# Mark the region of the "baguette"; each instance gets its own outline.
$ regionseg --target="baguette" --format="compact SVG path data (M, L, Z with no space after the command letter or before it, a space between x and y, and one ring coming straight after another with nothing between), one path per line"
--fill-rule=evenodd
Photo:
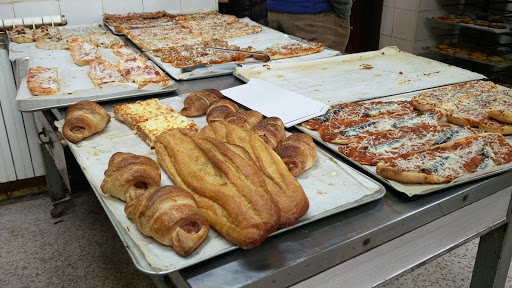
M309 208L309 201L300 184L290 172L281 159L262 139L249 130L240 128L226 122L216 122L203 127L200 132L201 135L215 138L223 142L243 147L249 154L262 171L266 185L273 197L277 202L281 212L280 221L280 228L288 227L292 225L302 217L306 213Z
M270 194L264 182L262 172L248 154L241 155L239 150L235 150L226 144L214 138L203 136L197 133L180 128L167 131L158 136L155 149L158 161L162 167L177 185L192 193L197 201L199 208L209 221L211 226L221 233L227 240L245 249L257 246L266 238L278 228L280 212L275 200Z

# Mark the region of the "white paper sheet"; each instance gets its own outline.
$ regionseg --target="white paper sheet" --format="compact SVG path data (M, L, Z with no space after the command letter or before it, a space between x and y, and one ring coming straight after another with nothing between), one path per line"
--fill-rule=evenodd
M249 83L235 87L223 90L222 93L227 97L249 108L260 112L267 117L279 117L287 128L317 116L325 114L329 106L317 101L260 79L254 78L249 81Z

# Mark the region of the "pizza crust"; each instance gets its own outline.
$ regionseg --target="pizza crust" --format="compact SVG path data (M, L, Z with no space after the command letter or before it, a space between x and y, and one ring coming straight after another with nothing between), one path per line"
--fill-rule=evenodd
M482 129L489 132L498 133L505 135L511 135L512 133L512 124L503 123L503 122L496 120L492 118L489 118L482 121L479 126Z
M499 121L506 123L511 123L512 125L512 111L498 110L490 109L486 109L485 112L491 117Z
M393 180L404 183L421 184L438 184L445 183L449 182L453 180L448 178L419 172L406 171L402 171L396 168L388 166L385 162L379 162L376 167L376 171L377 175L381 176L388 179Z

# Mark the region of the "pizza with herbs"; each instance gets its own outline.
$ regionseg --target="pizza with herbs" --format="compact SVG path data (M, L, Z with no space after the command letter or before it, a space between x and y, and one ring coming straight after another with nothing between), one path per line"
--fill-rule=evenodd
M411 101L414 107L419 110L432 109L440 109L449 110L456 106L460 102L470 99L484 93L498 90L498 87L492 81L486 81L478 80L476 81L465 82L447 86L426 91L414 96Z
M377 164L376 173L385 178L405 183L416 183L420 184L429 183L448 183L459 177L473 173L485 171L494 167L512 162L512 146L504 139L503 135L494 133L484 133L460 139L426 149L418 151L406 153L390 158L384 160Z
M30 67L27 78L27 85L29 90L31 94L36 96L43 95L48 95L57 94L59 90L58 73L58 68L49 68L39 66L35 67Z

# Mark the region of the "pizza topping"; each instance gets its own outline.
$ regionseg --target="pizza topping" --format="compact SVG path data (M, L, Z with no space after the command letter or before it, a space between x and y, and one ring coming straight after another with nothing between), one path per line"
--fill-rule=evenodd
M451 156L452 158L452 155L446 155L448 156L440 157L432 161L422 165L420 168L421 173L422 172L431 174L431 173L439 171L445 164L447 164L450 159Z
M396 128L407 126L415 126L420 124L435 125L441 120L444 115L441 111L435 110L433 111L429 111L415 116L400 120L395 122L392 126Z
M437 145L442 144L448 142L452 140L459 134L464 130L458 126L457 128L451 129L443 133L436 139L434 143Z
M390 149L398 147L402 145L407 141L409 137L406 136L404 137L388 141L383 143L368 147L368 152L373 153L379 153L384 151Z
M357 135L363 130L376 125L380 123L382 121L378 120L373 121L367 122L366 122L347 129L340 131L346 136L353 136Z
M36 67L30 67L27 78L27 85L30 91L34 95L43 95L56 94L58 91L58 68L47 68L38 66Z
M376 107L371 109L364 112L363 111L363 116L368 117L375 116L382 113L393 111L395 111L401 107L395 102L392 102L392 103Z

